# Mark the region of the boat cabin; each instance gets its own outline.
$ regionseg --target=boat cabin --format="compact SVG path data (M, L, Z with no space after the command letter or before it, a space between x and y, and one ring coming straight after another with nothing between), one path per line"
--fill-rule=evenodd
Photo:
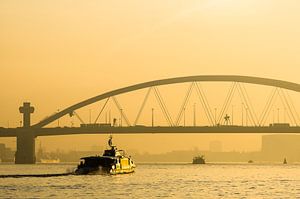
M124 150L117 150L117 148L113 146L112 148L104 151L103 156L105 156L116 157L125 156L125 154Z

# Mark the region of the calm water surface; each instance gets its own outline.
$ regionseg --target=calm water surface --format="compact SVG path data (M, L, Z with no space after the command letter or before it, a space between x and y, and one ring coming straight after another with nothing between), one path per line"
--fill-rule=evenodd
M181 164L138 164L135 173L131 174L113 176L105 175L71 176L40 178L0 178L0 198L300 198L300 165L266 165L244 164L209 164L203 165ZM0 174L27 174L62 173L72 168L76 164L41 165L10 165L0 164Z

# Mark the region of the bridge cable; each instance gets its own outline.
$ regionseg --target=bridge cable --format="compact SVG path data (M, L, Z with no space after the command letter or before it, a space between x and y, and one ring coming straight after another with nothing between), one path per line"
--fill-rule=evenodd
M293 101L290 96L288 92L286 92L287 97L290 102L290 103L296 114L296 116L298 120L299 122L300 120L300 118L298 113L294 105Z
M268 116L270 115L271 110L274 106L274 105L278 98L278 93L277 95L275 95L272 105L270 108ZM275 117L274 112L274 108L273 111L273 118L272 123L275 123L275 118L274 120ZM277 93L277 89L275 93L276 94Z
M209 122L213 127L214 124L213 119L210 107L207 101L207 99L203 90L202 87L199 86L197 82L195 82L197 93L200 100L204 108L205 113Z
M169 115L165 112L167 111L165 110L163 105L162 104L160 97L155 87L154 86L154 90L155 96L158 101L160 107L165 117L165 118L171 127L171 123L169 119L171 119L167 116Z
M259 121L259 126L263 126L265 122L264 122L266 117L267 117L270 110L270 108L273 102L274 97L276 94L277 87L275 87L271 92L269 95L269 98L268 96L267 101L265 106L261 114Z
M234 93L236 89L236 82L233 82L225 99L225 101L221 110L220 113L218 121L218 124L220 124L223 116L224 116L224 114L228 109L228 107L232 99Z
M299 118L298 114L295 108L292 99L291 101L291 98L289 102L287 95L289 94L286 92L285 93L283 89L281 89L282 93L283 93L283 97L284 97L286 102L289 107L291 112L293 115L294 121L296 126L298 126L298 122L297 121ZM295 115L293 114L295 113ZM294 113L293 112L294 110Z
M285 110L288 110L288 115L289 119L297 125L298 125L297 120L293 112L291 105L293 106L292 100L290 104L285 94L282 89L280 89L276 87L274 90L273 95L270 102L268 102L268 109L261 118L261 124L265 125L265 120L268 118L265 116L268 116L271 109L269 108L272 107L279 95L281 101L283 105ZM294 108L294 110L297 116L297 113ZM275 99L274 97L275 95Z
M194 82L192 82L188 89L183 102L180 109L179 113L178 113L175 125L178 126L181 120L183 112L185 109L190 97L192 92L191 92L193 88L194 84Z
M73 115L74 115L80 120L81 124L85 124L85 123L82 119L78 114L77 112L73 111Z
M245 99L245 95L244 97L243 93L239 87L237 85L237 90L240 98L242 102L242 108L243 110L245 106L246 111L245 115L246 113L246 124L247 126L248 116L248 111L249 107L248 109L249 105L248 106L247 102Z
M106 105L108 102L110 98L111 97L108 97L105 103L99 113L95 120L94 124L96 124L105 107L106 107Z
M286 110L288 110L288 116L290 120L294 122L297 127L297 121L294 115L290 105L289 102L288 102L286 97L285 94L281 88L280 90L279 88L278 93L283 103L285 111ZM284 113L285 115L285 112Z
M275 97L271 107L274 105L275 101L277 101L278 96L279 97L283 105L285 110L288 110L288 115L289 119L293 122L294 119L294 122L297 126L297 123L295 119L294 115L290 107L288 102L286 101L284 93L283 92L282 94L280 89L276 87L275 92L274 94L278 94ZM274 122L274 118L273 119L273 124ZM270 108L269 112L271 110ZM264 121L263 125L265 123ZM272 116L274 117L274 115Z
M237 82L235 82L235 84L232 90L231 96L228 98L228 101L225 107L223 114L223 117L225 114L226 112L227 114L229 107L229 105L233 103L232 102L234 96L237 89ZM224 116L224 125L226 122L228 125L228 120L227 122L225 118ZM231 123L232 121L229 121L229 125ZM230 118L228 119L230 120Z
M275 102L277 101L278 95L276 95L277 91L278 88L276 88L274 93L274 97L271 102L270 105L269 109L264 121L263 120L263 125L264 125L269 115L270 115L271 109L273 107ZM272 121L274 124L274 114L273 117L273 121Z
M202 88L200 83L196 82L195 83L198 93L198 97L200 93L200 95L204 105L204 110L206 115L209 122L213 127L214 124L214 120L212 114L211 109L209 105L208 101L203 90L203 88Z
M168 122L170 126L173 126L173 123L169 114L166 107L164 102L159 91L157 87L153 87L155 92L155 95L163 112L165 117Z
M229 103L232 93L233 92L236 85L235 82L233 82L225 99L225 101L221 110L220 113L218 121L218 124L220 124L223 116L226 110L227 105L228 106L227 104Z
M286 109L287 111L287 107L283 98L281 94L279 89L278 88L277 93L281 101L284 108L284 114ZM291 121L293 120L291 118L288 111L288 116ZM279 120L278 123L280 123Z
M213 112L212 114L211 108L208 101L203 89L201 85L199 84L201 83L197 84L197 86L198 84L200 89L199 90L203 93L204 101L206 104L206 106L210 114L211 120L212 121L214 121L213 116ZM214 124L214 122L211 123Z
M159 91L157 87L153 87L155 92L155 95L157 99L164 114L166 119L168 122L170 126L174 126L170 115L161 96Z
M247 101L250 99L247 99L246 95L245 95L243 90L240 84L241 83L237 83L238 87L237 88L239 89L237 89L240 94L240 95L242 98L242 99L245 103L247 107L246 108L246 114L248 113L247 109L248 111L249 109L250 117L252 120L252 124L255 126L257 126L257 124L255 120L255 116L254 118L255 113L253 109L253 107L251 103L251 101Z
M142 104L140 108L134 123L133 126L136 126L137 123L143 110L145 105L147 101L149 96L152 89L152 87L150 87L147 92L144 99Z
M153 87L155 96L158 102L162 112L163 112L165 118L169 124L170 125L171 125L169 120L167 119L169 119L160 101L160 99L155 88L156 87Z
M252 124L256 125L252 114L250 105L248 103L247 98L246 98L244 93L239 84L238 83L238 88L237 86L238 90L237 88L240 98L241 96L241 99L244 104L245 106L246 104L246 123L248 120L248 111L249 109L250 118L250 122L252 122Z
M121 115L121 117L123 117L125 121L128 126L132 126L131 125L129 121L122 108L121 107L121 106L117 100L115 96L112 96L112 98L119 111Z
M258 121L258 117L257 116L254 108L252 104L252 102L249 96L244 84L238 83L242 90L243 89L244 90L246 97L250 106L252 110L253 115L255 120L255 125L256 125Z

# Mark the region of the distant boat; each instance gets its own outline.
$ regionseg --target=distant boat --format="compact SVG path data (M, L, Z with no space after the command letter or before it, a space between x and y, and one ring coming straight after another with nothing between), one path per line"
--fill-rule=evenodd
M285 157L283 163L283 164L287 164L287 161Z
M253 160L249 160L248 163L253 163Z
M203 155L199 156L197 156L193 158L193 162L191 163L196 164L205 164L205 159Z

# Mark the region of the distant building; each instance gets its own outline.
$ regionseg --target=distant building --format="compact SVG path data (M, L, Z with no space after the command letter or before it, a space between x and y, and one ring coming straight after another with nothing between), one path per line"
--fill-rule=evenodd
M300 161L300 135L286 135L280 134L278 135L266 135L262 136L262 149L261 151L264 157L264 159L271 161L283 161L284 158L287 158L287 161Z
M0 162L14 162L14 160L15 152L11 150L12 149L6 147L5 144L1 143L0 144Z
M209 147L209 151L212 152L222 152L222 142L218 141L212 141L211 143L210 141Z

